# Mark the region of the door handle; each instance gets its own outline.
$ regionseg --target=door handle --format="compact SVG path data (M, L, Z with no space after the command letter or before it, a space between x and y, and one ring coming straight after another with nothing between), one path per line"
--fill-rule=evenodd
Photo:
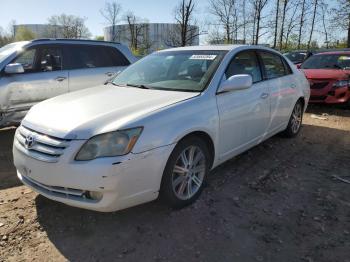
M55 78L56 81L61 82L65 80L66 78L67 77L59 76Z
M295 84L291 84L291 88L294 89L296 88L296 85Z
M115 73L113 72L106 72L105 75L108 75L106 76L111 77L115 75Z
M260 97L262 98L260 99L265 99L269 97L269 93L262 93Z

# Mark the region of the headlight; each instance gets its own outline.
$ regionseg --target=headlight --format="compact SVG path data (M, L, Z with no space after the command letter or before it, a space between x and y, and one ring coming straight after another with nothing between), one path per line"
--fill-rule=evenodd
M143 128L140 127L136 128L118 131L103 134L93 137L86 142L82 147L78 153L75 159L78 161L85 161L92 160L97 158L106 157L111 157L125 155L129 153L132 149L137 141L141 133Z
M348 87L349 85L349 80L340 80L336 81L333 85L333 87L337 88L344 87Z

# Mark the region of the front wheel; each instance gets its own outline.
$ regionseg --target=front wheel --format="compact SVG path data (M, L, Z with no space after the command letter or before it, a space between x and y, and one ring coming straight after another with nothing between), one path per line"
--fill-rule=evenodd
M283 133L286 137L295 137L300 131L302 123L304 109L303 108L303 104L301 100L298 100L292 112L288 125L286 129Z
M168 160L163 176L160 193L162 200L172 207L179 208L186 206L194 202L199 196L203 188L206 177L209 172L210 155L206 144L200 139L196 137L191 137L184 140L180 141L173 151Z

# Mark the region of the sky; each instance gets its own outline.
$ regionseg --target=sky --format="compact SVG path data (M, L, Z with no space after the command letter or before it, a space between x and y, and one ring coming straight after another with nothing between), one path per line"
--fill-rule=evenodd
M93 36L103 35L103 28L107 25L103 17L101 16L100 11L104 6L106 0L0 0L1 7L0 12L0 26L6 30L11 20L15 20L17 24L35 24L46 23L48 17L55 15L64 13L83 17L87 17L86 24ZM173 22L173 10L178 0L117 0L123 7L122 13L130 10L134 12L136 16L148 19L151 22ZM206 0L198 1L200 9L207 5Z

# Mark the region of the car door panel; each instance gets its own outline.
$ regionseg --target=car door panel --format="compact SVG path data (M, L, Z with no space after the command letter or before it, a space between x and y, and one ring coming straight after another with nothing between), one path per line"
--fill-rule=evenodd
M287 125L290 115L290 108L292 108L294 103L297 91L296 90L296 85L294 76L291 73L290 67L287 73L286 71L287 69L282 59L279 55L269 52L265 51L260 51L259 54L261 60L264 66L265 78L265 82L271 92L270 96L271 110L271 122L269 128L269 132L273 133L277 130L283 129Z
M69 71L69 91L71 92L82 89L95 86L102 85L107 81L112 78L120 71L124 70L126 67L103 67L99 68L95 68L75 69Z
M71 53L69 77L69 90L74 91L85 88L101 85L115 76L118 72L123 70L129 62L117 49L112 47L99 45L70 45L69 50Z
M7 88L8 101L12 106L12 108L25 108L29 109L33 105L39 102L52 97L68 92L68 71L64 71L46 72L41 73L19 74L6 77L8 81Z
M63 70L62 61L63 52L60 46L55 46L39 45L25 51L17 58L12 62L20 62L24 68L26 72L18 74L6 75L2 78L2 85L6 86L7 92L8 109L12 111L21 111L28 110L32 105L49 98L68 92L68 70ZM47 63L48 56L58 59L59 63L58 65L50 64ZM59 58L50 54L53 50L59 50Z
M263 138L268 128L270 117L270 91L266 83L262 81L262 76L259 63L255 52L249 51L245 51L235 56L228 67L222 81L233 75L240 74L250 74L255 82L251 88L218 94L217 95L217 100L220 122L220 139L219 143L220 159L226 159L241 152L254 145Z

